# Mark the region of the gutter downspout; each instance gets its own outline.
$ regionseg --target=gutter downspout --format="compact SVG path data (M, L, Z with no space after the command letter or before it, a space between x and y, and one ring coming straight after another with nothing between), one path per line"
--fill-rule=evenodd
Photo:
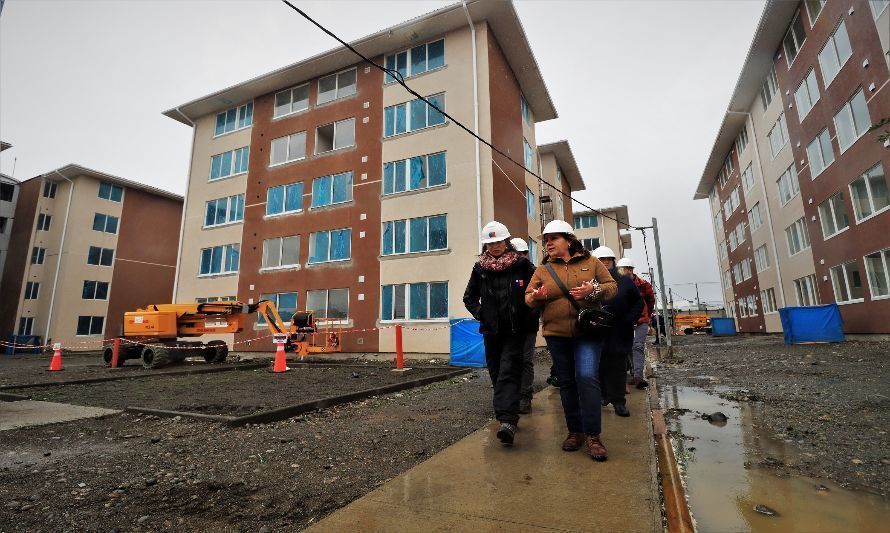
M477 78L478 80L477 59L476 34L474 25L469 12L466 0L462 0L462 5L466 15L471 34L472 65L473 73L474 118L474 132L478 137L479 131L479 100ZM476 185L477 228L482 228L481 183L480 142L477 137L475 140L475 163Z
M181 266L183 245L184 231L185 227L192 168L193 166L194 149L196 137L196 124L181 111L179 107L176 107L176 111L190 124L193 130L193 137L189 156L187 180L181 219L177 257L177 266L175 271L173 291L171 299L171 303L176 303Z
M54 172L70 183L69 193L66 210L66 216L63 228L62 236L60 244L56 270L54 276L53 284L46 327L44 338L44 342L48 344L50 330L52 322L57 285L67 232L67 227L70 214L74 186L74 182L62 174L57 169Z

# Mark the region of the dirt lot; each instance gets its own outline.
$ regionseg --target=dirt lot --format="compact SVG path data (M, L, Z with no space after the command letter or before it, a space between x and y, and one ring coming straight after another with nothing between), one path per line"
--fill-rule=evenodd
M763 414L762 422L776 439L795 445L800 451L796 460L782 462L762 452L759 457L759 466L815 478L828 478L848 488L864 489L887 497L890 493L890 420L887 414L890 409L890 342L849 342L838 344L785 345L780 337L737 337L717 338L695 336L680 338L675 344L673 357L665 359L657 365L660 386L685 385L716 391L726 399L744 402L754 402Z
M0 433L0 531L51 531L72 530L97 531L155 531L163 529L214 531L263 531L300 529L367 492L485 424L491 416L491 390L486 371L480 370L447 381L312 413L272 424L232 428L216 423L126 414ZM546 355L539 361L536 382L540 389L550 364ZM202 376L247 375L247 371ZM105 384L148 382L157 380L129 380Z

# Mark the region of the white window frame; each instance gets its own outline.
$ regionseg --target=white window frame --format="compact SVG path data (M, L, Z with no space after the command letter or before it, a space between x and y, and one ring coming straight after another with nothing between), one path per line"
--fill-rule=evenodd
M249 170L250 145L212 155L211 158L210 171L208 175L208 182L218 182L227 179L247 174ZM218 157L222 158L227 153L231 153L230 167L229 169L230 173L226 175L220 175L214 178L213 175L213 162L214 158ZM238 159L236 155L241 151L247 159L248 164L247 169L242 171L236 167Z
M819 10L816 14L815 18L813 17L812 12L810 8L811 0L808 0L804 2L806 6L808 16L810 23L810 28L812 28L819 16L824 11L824 7L828 0L816 0L819 2L820 6Z
M98 333L90 333L84 334L76 333L75 336L78 337L93 337L100 336L104 335L104 330L106 325L104 316L86 315L79 315L78 318L78 324L80 318L89 316L90 320L90 327L87 329L92 332L93 328L93 322L97 319L101 319L102 323L102 330Z
M316 106L325 105L341 99L356 95L358 92L358 74L357 67L351 67L332 74L320 77L317 81L317 85ZM354 77L355 81L353 85L353 91L347 94L340 95L340 93L343 88L340 87L340 76L350 71L354 71L355 73ZM320 101L322 93L321 88L322 81L332 77L335 79L334 97L329 100Z
M297 114L307 110L310 108L310 83L306 82L279 92L275 93L273 100L273 120ZM302 108L294 109L294 103L293 96L295 90L306 88L306 106ZM289 112L279 114L277 102L279 94L288 93L289 97Z
M46 248L36 246L32 247L31 262L32 265L41 265L45 263Z
M778 312L777 302L776 300L774 287L760 291L761 301L761 305L764 315Z
M771 150L771 157L774 161L776 157L788 143L788 138L787 125L784 112L782 112L767 135ZM780 134L779 141L781 144L777 146L773 141L774 132Z
M756 272L760 273L768 269L771 265L769 259L769 253L766 244L759 246L754 252Z
M858 265L857 261L853 260L833 266L829 269L833 292L835 298L835 302L839 305L864 302L865 287L860 287L863 293L863 297L857 298L853 298L851 281L847 266L852 265L858 272ZM843 282L849 298L841 301L838 286L839 282ZM841 275L838 273L842 273L843 278L841 281ZM860 273L860 282L862 277Z
M244 217L244 201L245 193L210 200L206 202L202 224L202 229L208 229L221 227L239 223L243 223ZM207 212L208 206L212 201L215 207L220 201L226 201L225 216L225 222L207 225ZM240 201L241 211L240 209L241 218L230 219L231 211L233 202L236 202L236 207L240 197ZM237 208L236 210L236 217L237 215Z
M737 137L735 145L736 145L737 154L740 156L744 151L748 143L748 137L747 126L743 125Z
M104 199L110 201L117 203L122 203L124 198L125 190L122 186L106 181L101 181L97 194L98 198ZM107 197L102 196L102 187L103 183L109 187L109 196ZM119 189L121 192L121 196L120 200L113 200L113 193L115 189Z
M269 161L269 166L270 168L279 166L298 161L305 160L307 157L307 131L304 130L273 139L270 144ZM291 137L297 136L302 135L304 139L303 144L303 156L301 157L291 159L290 149L291 145ZM282 139L286 139L286 155L285 160L277 163L273 161L274 149L273 147L276 141L280 141Z
M92 296L91 298L83 298L83 289L81 292L81 299L86 300L107 301L110 297L110 282L97 280L84 280L84 285L88 282L93 282L94 286ZM100 283L106 284L106 298L97 298L98 288Z
M738 245L743 244L746 240L744 228L745 228L745 222L743 221L737 224L735 230L737 237Z
M795 165L793 163L779 178L777 181L777 188L779 193L780 207L783 207L789 203L800 193L798 177ZM787 199L782 196L782 181L785 180L789 187L790 195Z
M832 164L836 160L833 150L833 146L828 128L825 128L819 132L807 146L806 152L811 171L811 180L814 180ZM825 147L824 142L828 142L828 149L831 154L832 158L829 162L825 163ZM813 160L818 161L818 172L816 172L817 167ZM816 150L813 148L819 148Z
M299 258L301 239L300 235L286 235L264 239L263 243L263 247L260 272L264 272L289 269L299 269L301 265ZM297 263L282 263L285 249L284 245L286 239L296 239L296 253ZM267 265L269 247L273 241L277 241L278 255L278 265L271 266Z
M55 198L57 190L57 183L45 180L44 185L42 192L42 197L50 199Z
M745 193L749 192L753 188L755 181L753 173L753 169L752 164L749 164L743 172L742 177L743 186Z
M447 322L449 318L447 311L445 317L430 318L431 292L430 285L435 284L445 284L450 291L449 283L446 279L442 281L423 281L407 283L387 284L381 284L381 295L380 299L381 303L380 318L381 323L427 322ZM410 286L416 284L425 284L427 287L427 295L426 310L427 318L411 318L411 301ZM393 295L392 302L393 308L389 311L393 318L389 319L384 319L383 298L383 289L388 286L392 287ZM396 298L396 287L403 286L403 291L405 318L395 318L394 313Z
M838 191L820 204L817 209L824 241L849 229L849 224L843 227L839 227L839 218L835 202L839 201L842 207L846 210L843 191ZM825 212L831 217L830 221L834 228L834 231L830 233L827 232ZM849 220L849 215L845 212L843 213Z
M341 150L354 147L356 142L355 117L352 117L335 122L324 124L316 127L314 154L317 155L327 154ZM334 130L331 142L332 148L321 152L318 151L319 147L319 129L333 125L333 130ZM337 146L337 131L344 123L352 122L352 144L341 146Z
M852 56L852 44L849 40L849 33L842 17L839 22L835 27L818 53L816 59L819 64L823 79L823 85L828 88ZM838 66L834 76L829 79L825 79L826 69L822 61L822 56L829 44L831 45L834 52L831 58L836 63L831 67ZM842 25L847 36L847 43L850 47L850 54L842 60L838 54L836 35Z
M340 324L344 325L349 323L350 317L349 312L351 307L350 296L348 287L333 287L335 288L309 290L305 291L306 304L307 310L310 299L310 293L319 292L325 292L325 302L324 315L323 317L316 315L315 318L316 322L335 325ZM347 303L346 318L338 319L331 319L327 318L329 307L329 293L333 290L345 290L347 295ZM312 310L317 313L319 310Z
M32 336L33 334L34 317L20 317L18 330L17 331L19 336Z
M815 275L811 274L793 280L798 306L815 306L819 305L819 298ZM811 299L811 303L803 303L801 296L804 296L809 302Z
M352 242L352 227L343 227L327 230L322 230L310 232L307 265L320 265L332 263L340 263L352 260L353 243ZM349 257L334 259L331 258L331 252L332 244L331 233L345 230L349 232ZM312 261L316 246L316 235L321 233L328 233L328 240L327 259L320 261Z
M119 217L102 213L96 212L94 215L94 221L91 230L94 231L116 235L117 235L120 228L120 221ZM101 216L105 218L102 231L95 229L95 220L97 216ZM114 227L115 231L109 231L109 219L114 219L115 221Z
M35 300L39 298L39 294L40 282L31 281L27 281L25 289L24 300Z
M786 61L789 71L795 59L800 55L800 51L807 38L805 29L804 28L802 19L800 23L804 33L803 39L799 43L797 40L797 36L793 31L794 25L797 20L801 18L801 13L799 9L794 16L782 40L782 49L786 57ZM789 34L792 36L795 48L794 53L794 57L789 57L789 52L785 42Z
M763 82L760 93L762 106L764 112L766 111L774 99L774 97L778 90L778 84L774 65L770 70Z
M811 68L794 93L794 99L798 109L798 118L801 123L821 98L814 68ZM815 92L815 99L813 99L813 92Z
M397 71L398 67L397 62L397 56L403 53L405 54L405 75L402 77L406 80L412 77L429 72L433 72L444 68L447 66L445 46L445 39L442 37L409 48L397 50L397 52L385 54L384 61L384 66L390 57L396 57L396 67L387 67ZM411 55L413 50L418 47L423 46L425 51L427 66L429 62L429 56L428 49L429 45L441 41L443 42L443 65L417 72L413 72ZM384 78L384 85L389 85L397 82L396 78L386 74Z
M871 117L862 87L852 95L852 97L845 102L841 108L835 115L833 120L837 134L837 138L840 152L842 154L868 132L871 127ZM862 102L865 106L865 112L868 119L868 123L862 127L861 132L856 130L858 129L852 107L853 102L860 94L862 98ZM838 117L844 112L854 132L854 138L845 146L841 144L840 129L838 125Z
M890 298L890 248L885 248L870 253L863 256L869 292L871 300L880 300ZM874 280L876 273L873 274L869 266L868 256L878 254L881 261L884 274L883 284L887 290L887 294L875 294L875 288L876 284Z
M870 0L869 2L873 15L874 19L877 20L890 4L890 0ZM882 6L880 10L876 10L876 5L880 3Z
M749 226L750 230L752 233L758 229L763 225L763 221L761 212L760 203L756 202L748 212Z
M853 209L854 219L857 225L873 218L890 209L890 204L877 210L875 209L874 196L871 187L871 181L867 178L869 173L879 168L884 180L885 187L890 188L888 184L886 173L883 168L880 162L861 174L847 186L850 192L851 202ZM865 185L871 211L870 215L860 218L857 212L856 205L853 201L854 195L852 185L861 180Z
M115 260L116 252L115 248L105 248L101 246L94 246L90 245L88 250L92 248L97 248L100 250L99 255L99 263L90 263L89 252L87 255L87 264L91 266L96 266L106 268L113 268ZM102 257L106 251L111 251L111 261L109 265L102 265Z
M39 213L37 219L37 224L36 231L49 231L51 227L52 215L44 213Z
M228 244L212 246L199 249L198 261L197 278L209 278L237 274L240 270L240 243L231 243L233 244ZM221 253L222 255L220 264L221 268L220 272L210 272L202 274L201 271L201 263L204 250L210 249L212 255L212 250L216 248L221 248ZM238 253L238 268L234 270L227 270L228 257L230 249L237 249Z
M807 230L805 217L801 217L790 225L785 230L787 246L790 258L810 248L811 245ZM792 245L792 237L796 235L801 246L799 250L794 251Z
M235 106L219 113L217 113L217 122L214 126L214 134L212 138L216 138L252 127L253 123L254 102L250 101L238 106ZM235 124L235 128L218 134L216 130L220 115L225 115L233 109L236 111ZM238 124L243 121L244 117L247 113L248 105L250 108L250 123L239 127Z
M447 186L449 182L448 177L447 151L441 151L384 163L383 168L383 172L384 178L381 184L381 196L385 198L415 191L424 191ZM445 180L441 183L430 185L429 158L432 156L441 156L445 162L444 170L445 172ZM421 158L424 175L426 176L426 186L415 188L411 188L411 160ZM405 190L396 190L397 172L401 162L405 173L404 178L405 186ZM392 166L392 192L386 192L385 187L386 179L385 177L387 164Z

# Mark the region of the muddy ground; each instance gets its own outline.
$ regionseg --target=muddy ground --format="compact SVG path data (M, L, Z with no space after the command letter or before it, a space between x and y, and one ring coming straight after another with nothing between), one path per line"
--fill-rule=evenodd
M716 392L725 399L753 403L762 415L762 422L773 438L795 446L801 452L791 459L778 459L760 451L756 466L773 469L781 474L796 474L814 478L827 478L847 488L866 490L886 497L890 496L890 373L890 342L850 342L834 344L785 345L780 337L750 336L716 338L697 336L676 338L672 357L664 356L656 366L660 390L672 385L694 386Z
M491 389L486 370L475 370L469 374L423 387L315 412L277 423L232 428L216 423L125 413L108 417L0 432L0 531L152 531L173 529L181 531L298 531L486 424L491 417ZM550 357L542 355L537 366L536 388L543 388ZM241 375L245 372L233 372L206 376Z

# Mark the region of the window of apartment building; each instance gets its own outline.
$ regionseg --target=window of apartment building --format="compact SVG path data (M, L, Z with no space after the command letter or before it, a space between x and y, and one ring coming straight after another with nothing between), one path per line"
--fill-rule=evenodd
M212 156L211 161L211 171L209 180L214 180L245 173L248 171L249 150L249 146Z
M32 282L28 281L26 285L24 297L25 300L30 300L37 299L39 294L39 282Z
M205 248L200 251L200 264L199 275L203 276L208 275L226 274L238 272L239 268L240 254L240 244L229 244Z
M865 256L864 258L872 299L885 298L890 296L890 248L878 251Z
M718 209L718 210L715 216L715 223L717 230L718 234L723 232L723 225L722 210Z
M408 284L386 285L381 286L381 320L402 320L406 319L417 320L442 319L448 318L448 282L422 282Z
M781 113L775 124L773 126L768 134L768 138L770 143L772 158L774 158L788 142L789 137L784 113Z
M523 139L524 159L524 163L526 168L530 170L533 169L534 161L534 152L529 144L526 139Z
M445 123L445 116L422 100L418 99L412 101L387 107L384 111L384 138ZM445 111L445 93L426 97L426 99L440 109Z
M798 108L799 121L802 121L820 98L819 90L814 69L811 69L794 94L796 104Z
M530 109L527 101L524 96L525 95L520 94L520 103L521 113L526 124L530 126L532 125Z
M837 303L850 303L863 301L863 291L862 282L857 262L853 261L833 267L830 270L835 299Z
M230 132L248 127L252 125L253 111L253 103L252 102L221 112L217 114L215 130L214 136L219 136Z
M98 213L94 213L94 220L92 228L93 230L107 233L115 234L117 233L119 218L114 216Z
M724 219L728 221L732 215L733 211L733 206L731 198L728 198L723 205L723 211Z
M573 217L574 227L576 229L580 229L598 227L598 216L595 214L586 214L584 215L576 215Z
M46 248L38 247L33 247L32 252L31 260L31 264L43 264L45 259L46 252Z
M729 268L723 272L724 287L727 288L731 288L732 284L732 281Z
M258 296L260 301L265 300L269 301L273 303L281 318L286 324L289 324L294 313L296 312L298 304L298 292L282 292L280 293L262 293ZM266 324L266 320L261 312L258 316L257 324L260 325Z
M287 236L285 237L277 237L264 240L263 246L262 269L270 269L287 268L299 266L300 236Z
M561 169L557 164L556 168L555 179L555 184L561 188L562 173Z
M355 118L350 118L344 120L318 127L316 131L315 154L319 154L335 150L351 147L355 145Z
M796 279L793 281L798 304L800 306L813 306L818 305L818 297L815 274Z
M738 244L740 245L745 242L746 238L745 233L745 224L742 220L736 227L735 231L737 238Z
M529 257L533 265L537 265L541 258L539 254L539 247L537 242L529 236L527 241L529 248Z
M43 191L42 192L42 196L46 198L55 198L57 190L57 183L52 182L48 181L44 181Z
M397 220L383 223L382 246L382 255L390 255L422 252L446 249L448 245L447 226L447 215L437 215L435 216L414 218L409 220Z
M828 238L849 227L849 218L846 209L843 192L838 192L823 202L818 209L824 238Z
M205 228L233 223L243 221L244 211L244 194L231 196L207 201L206 207L204 225Z
M103 247L90 246L88 251L87 264L102 266L112 266L114 257L114 249L102 248Z
M85 280L83 284L82 295L82 299L91 300L107 300L108 298L109 282L105 282L92 280Z
M738 246L738 239L735 230L734 230L729 233L729 238L728 236L729 241L730 251L734 251Z
M195 303L208 303L228 301L235 301L238 299L234 296L219 296L203 297L199 297L195 298Z
M834 161L834 154L828 129L826 128L810 142L807 148L807 153L811 169L812 180L814 179L829 165Z
M744 318L748 316L747 301L743 296L737 300L738 310L739 308L738 315L739 318Z
M306 132L304 131L277 138L272 140L271 145L270 164L272 166L294 161L303 160L306 156Z
M732 211L734 212L740 205L740 188L737 186L732 192L730 196L730 200L732 201Z
M34 317L20 317L18 332L18 335L24 336L28 336L32 335L34 319Z
M718 251L720 259L727 259L728 255L727 249L727 245L725 240L723 240L719 242L718 247Z
M315 208L348 202L353 199L353 172L346 172L338 174L320 177L313 180L312 193L312 200L311 207Z
M8 221L9 219L6 217L0 217L0 234L5 234L6 232Z
M884 211L890 207L890 199L885 173L879 163L860 176L850 184L851 199L857 223L861 222Z
M770 267L768 249L767 251L766 245L762 245L754 251L755 263L756 271L759 273L765 270Z
M309 251L309 263L312 264L347 260L351 258L351 228L316 232L310 234Z
M79 336L85 336L102 335L104 330L104 316L79 316L78 319L76 335Z
M384 164L383 173L383 194L386 195L438 186L446 184L446 152L435 153L392 162Z
M735 143L737 152L740 156L748 144L748 137L747 128L744 124L737 138Z
M338 99L350 96L356 93L356 67L342 72L323 77L318 80L318 89L317 104L320 105Z
M743 281L741 263L736 263L738 264L733 265L732 272L733 270L733 277L735 284L739 284Z
M526 200L527 216L532 219L536 217L535 198L534 193L527 186L525 194Z
M386 68L397 72L405 78L445 66L444 39L439 40L417 46L411 49L392 54L386 56L385 61ZM392 83L397 80L389 74L385 75L385 83ZM407 68L410 64L410 74Z
M811 27L813 26L827 0L806 0L805 2L809 16L810 23Z
M744 171L742 175L742 179L744 190L747 193L753 188L754 184L754 178L752 166L753 165L749 164Z
M768 289L760 291L761 301L762 306L764 314L772 313L777 311L777 304L774 287Z
M823 79L823 84L827 87L833 80L837 74L852 54L852 50L844 21L842 19L834 32L828 39L823 48L819 53L818 58L822 73Z
M796 169L793 163L780 177L777 181L781 205L784 206L799 193L799 184Z
M37 219L37 225L36 229L39 231L49 231L51 225L52 217L51 215L40 213Z
M749 315L750 316L755 316L758 314L757 309L757 304L756 295L750 295L746 297Z
M871 126L871 121L865 99L863 90L861 88L840 110L834 117L834 121L837 133L839 146L842 153L860 137L866 133Z
M13 198L15 189L15 185L8 183L0 183L0 201L11 202Z
M116 202L122 202L123 187L105 182L101 182L99 188L98 197L104 199Z
M741 263L741 271L743 280L747 280L752 277L751 258L745 258Z
M600 238L588 238L586 239L581 239L582 244L587 251L592 251L600 246Z
M266 216L271 216L298 212L302 211L303 191L304 186L302 182L298 182L279 186L271 187L267 191Z
M309 83L305 83L296 87L284 90L275 94L275 101L273 114L273 118L277 118L309 109Z
M776 73L774 68L772 66L762 85L760 93L762 105L764 112L768 108L778 88Z
M871 7L873 12L874 18L877 19L890 4L890 0L870 0Z
M810 243L806 226L805 218L802 217L785 229L785 232L788 245L789 255L792 256L810 247Z
M789 28L783 40L783 45L785 52L788 66L790 67L797 55L806 37L801 15L799 10L795 15Z
M761 207L758 201L748 212L749 226L752 233L756 230L763 225Z
M332 320L348 320L349 294L349 288L341 288L339 289L315 290L307 292L306 296L307 300L306 306L308 310L314 311L315 319Z

